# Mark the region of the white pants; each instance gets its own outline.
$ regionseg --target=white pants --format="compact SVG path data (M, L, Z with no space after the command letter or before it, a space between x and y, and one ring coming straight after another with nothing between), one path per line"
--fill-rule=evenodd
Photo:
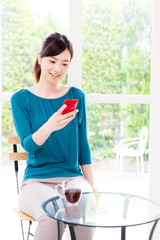
M47 216L44 212L41 207L41 204L48 199L53 197L57 195L57 191L54 189L57 184L61 184L62 181L70 179L74 179L76 181L81 181L83 184L83 191L87 191L88 192L93 191L91 187L86 179L82 177L58 177L58 178L36 179L29 179L24 182L21 187L19 197L19 206L22 211L36 219L38 223L38 224L34 238L34 240L58 240L57 221ZM89 240L93 239L93 237L95 230L94 228L84 227L78 226L74 228L77 240ZM62 227L63 229L63 233L65 229L65 224L64 223Z

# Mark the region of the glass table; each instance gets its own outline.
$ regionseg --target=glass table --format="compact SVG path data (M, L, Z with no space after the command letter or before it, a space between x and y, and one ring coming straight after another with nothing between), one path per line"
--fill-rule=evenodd
M156 203L152 201L139 196L129 194L121 193L104 192L100 192L92 193L88 192L82 194L80 201L76 205L72 205L67 203L65 197L61 198L58 196L49 199L42 204L42 208L47 215L57 220L58 232L58 240L60 240L62 235L61 226L62 222L68 225L70 230L71 239L76 240L74 229L75 226L97 227L108 228L121 228L121 240L126 240L126 228L128 227L140 225L149 223L153 222L151 230L149 234L148 240L152 240L153 234L156 226L160 218L160 204Z

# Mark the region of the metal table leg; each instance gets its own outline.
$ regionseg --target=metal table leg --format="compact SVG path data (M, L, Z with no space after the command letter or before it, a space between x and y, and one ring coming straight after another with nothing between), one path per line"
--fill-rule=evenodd
M59 221L57 221L58 235L58 240L61 240L62 238L62 223Z
M69 226L70 233L71 237L71 240L76 240L76 235L75 234L74 227L70 225Z
M156 220L154 223L149 236L149 240L153 240L152 239L154 232L154 231L159 220Z
M121 227L121 240L125 240L126 238L126 227Z

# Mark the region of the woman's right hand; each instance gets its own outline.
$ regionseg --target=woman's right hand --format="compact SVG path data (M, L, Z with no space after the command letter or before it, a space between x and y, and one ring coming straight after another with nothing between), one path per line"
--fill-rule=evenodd
M63 105L60 109L51 116L46 123L35 132L32 136L34 142L38 145L42 145L50 135L53 132L60 129L64 128L69 122L73 120L76 114L79 110L77 110L77 109L69 113L62 115L63 110L65 109L67 105Z
M77 109L69 113L62 115L63 110L68 106L66 105L64 105L48 119L47 124L48 128L50 131L51 132L62 129L63 128L71 121L74 119L76 114L79 110Z

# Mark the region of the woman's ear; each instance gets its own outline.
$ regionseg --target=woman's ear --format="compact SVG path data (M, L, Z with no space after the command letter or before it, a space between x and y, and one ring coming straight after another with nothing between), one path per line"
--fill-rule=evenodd
M37 57L39 66L40 65L41 65L42 58L40 56L40 52L38 52Z

